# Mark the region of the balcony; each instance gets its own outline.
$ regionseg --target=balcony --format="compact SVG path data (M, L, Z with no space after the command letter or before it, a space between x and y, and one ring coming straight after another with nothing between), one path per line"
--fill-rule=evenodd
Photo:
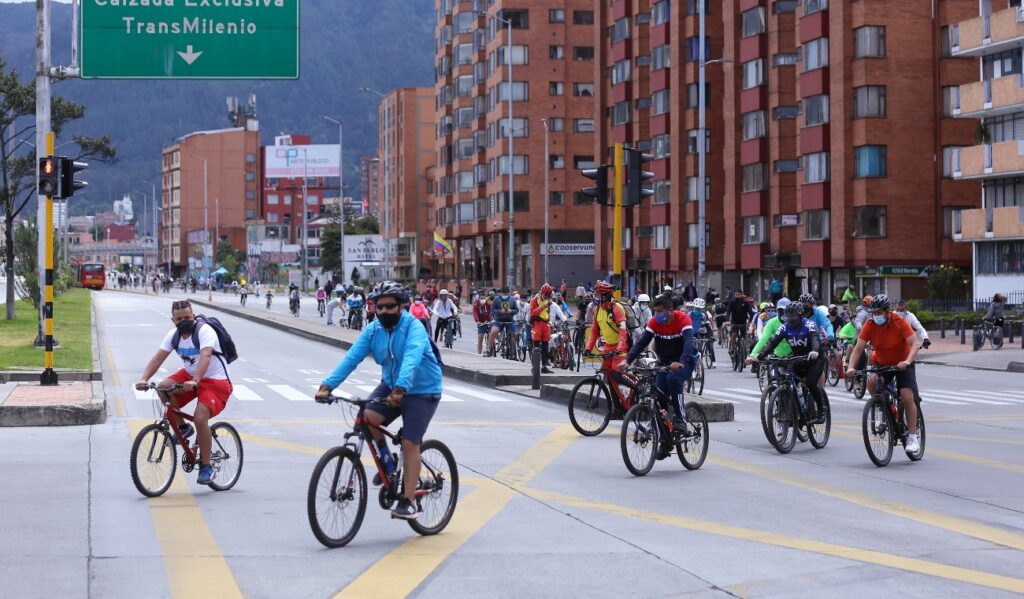
M997 143L966 147L960 149L960 159L959 169L954 166L954 177L958 179L977 179L1010 176L1024 174L1024 140L1013 140Z
M999 52L1020 45L1024 40L1024 10L1014 7L995 12L990 15L976 17L951 26L953 30L951 34L953 38L952 55L956 57L970 57Z
M954 116L961 118L971 118L992 117L1024 110L1024 76L1018 74L987 81L981 81L960 86L960 107L954 110Z
M979 241L999 239L1024 239L1024 206L1011 206L1006 207L963 210L954 216L953 229L953 238L957 241Z

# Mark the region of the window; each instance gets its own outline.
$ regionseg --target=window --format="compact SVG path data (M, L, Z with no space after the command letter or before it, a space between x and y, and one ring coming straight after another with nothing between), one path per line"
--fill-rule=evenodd
M698 139L698 129L694 129L687 132L687 152L690 154L696 154L699 152ZM710 141L710 130L705 129L705 152L709 154L711 150Z
M460 192L472 192L476 186L474 174L472 171L462 171L456 173L456 180L457 190Z
M594 94L594 83L573 83L573 92L574 96L579 97L592 97Z
M743 192L761 191L766 190L768 181L765 163L755 163L757 164L746 165L742 167Z
M520 82L514 81L511 83L512 97L512 101L525 101L529 99L529 90L527 82ZM509 82L503 82L498 84L497 89L497 101L507 101L509 96L508 92L509 86Z
M945 206L943 209L943 238L952 238L954 233L961 233L961 211L971 209L971 206Z
M754 60L743 63L742 67L743 71L742 83L743 89L748 89L762 85L764 81L763 59L758 58Z
M511 133L513 137L528 137L529 123L527 117L514 117L512 123L512 129ZM508 123L508 118L502 118L496 121L497 125L496 136L503 138L509 136Z
M828 0L804 0L804 8L803 15L808 15L828 9Z
M698 248L698 237L699 227L697 223L688 224L688 241L687 246L690 248ZM711 247L711 228L710 223L706 223L704 238L704 243L705 247Z
M563 155L551 154L553 155L549 155L549 162L550 168L555 169L563 169L565 166L565 160Z
M472 139L461 139L456 142L456 155L458 159L467 159L473 157L476 152L476 147Z
M573 49L573 59L579 61L590 61L594 59L594 48L591 46L575 46Z
M630 103L627 99L627 101L620 102L614 105L613 109L612 120L612 125L619 125L629 123L631 120L631 110Z
M266 194L266 201L267 205L278 205L279 201L277 194Z
M628 58L615 63L612 69L612 73L611 77L613 86L614 85L631 80L631 62ZM593 84L591 84L591 88L593 88Z
M766 29L765 22L765 11L764 7L756 7L741 13L741 23L742 37L745 38L760 34L765 33Z
M653 136L653 155L655 159L660 159L670 157L670 135L666 134L662 134Z
M652 249L668 249L670 245L671 228L667 225L658 225L653 227L653 236Z
M665 44L654 47L652 51L652 70L656 71L670 67L671 59L671 49L669 45Z
M773 4L773 14L786 14L795 13L798 0L776 0Z
M522 45L514 45L511 47L512 65L523 65L528 64L528 46ZM508 46L500 46L496 53L498 65L507 65L506 56L509 50Z
M573 128L574 132L581 133L585 133L594 132L595 128L595 123L594 119L574 119Z
M799 55L796 53L778 53L773 56L772 61L773 66L792 66L797 63Z
M960 108L960 91L959 86L942 86L943 108L943 116L953 116L959 112Z
M455 111L455 120L457 128L470 128L475 120L475 110L470 107L465 108L460 108Z
M854 88L854 118L881 117L886 117L886 86L863 86Z
M578 155L574 155L574 168L578 170L595 168L594 156Z
M975 244L977 255L977 265L976 272L984 274L1018 274L1024 271L1024 242L1018 241L999 241Z
M959 175L961 170L961 147L950 146L943 148L943 171L942 173L944 177L954 177Z
M699 88L697 83L687 84L687 108L699 108ZM705 108L711 107L711 89L709 83L705 83L704 95L705 103Z
M698 197L699 187L699 177L687 177L687 201L694 202L698 202L700 198ZM711 199L711 177L705 177L705 193L704 198L706 202Z
M594 199L586 195L580 191L574 191L573 194L573 205L594 205Z
M513 193L513 212L529 212L529 192L523 191L517 191ZM498 212L506 212L507 210L506 198L507 196L505 192L497 193Z
M656 26L664 24L668 22L670 18L670 0L661 0L652 4L652 25Z
M809 154L803 156L804 178L804 182L809 184L823 182L829 179L829 152L818 152Z
M700 4L699 0L687 0L687 10L686 14L691 15L699 15ZM711 0L705 0L703 1L705 15L711 14Z
M560 96L564 95L564 82L549 82L549 96Z
M250 171L246 171L245 174L245 180L248 181L255 181L255 173Z
M668 89L655 92L652 95L652 106L654 115L658 115L668 113L670 110L670 93Z
M687 39L687 51L686 62L695 62L701 60L701 46L699 36L692 36ZM704 53L707 54L710 43L710 37L704 37Z
M804 72L828 66L828 37L823 37L809 41L801 47L804 59Z
M475 219L475 206L474 202L464 202L456 205L457 207L457 216L459 224L465 224L472 223Z
M573 10L573 24L578 25L594 25L594 12L586 10Z
M883 145L866 145L855 148L855 177L883 177L887 176L887 147Z
M560 45L549 45L549 59L556 60L560 60L564 58L564 46Z
M1012 114L994 116L985 119L984 123L985 131L989 138L987 143L999 143L1005 141L1024 139L1024 113L1017 112Z
M454 20L455 30L456 34L470 33L473 30L476 18L476 13L469 11L461 12L455 15Z
M860 238L871 237L885 237L887 228L886 225L886 206L861 206L854 209L853 229L852 236Z
M564 131L564 118L560 117L553 117L548 121L549 125L549 130L552 132L560 132Z
M986 81L1014 74L1021 74L1021 55L1020 51L1005 51L999 53L986 55L982 57L982 80Z
M614 43L630 38L630 20L628 16L615 21L611 28L611 41Z
M766 235L765 218L764 216L753 216L743 218L743 244L757 244L764 243Z
M877 57L884 57L886 53L885 42L885 26L864 26L854 30L855 43L854 58Z
M564 205L564 192L559 191L549 192L549 205Z
M775 161L775 173L793 173L800 170L800 161L797 159L783 159Z
M550 9L549 12L549 23L563 23L565 20L565 11L561 9Z
M653 201L654 204L663 204L670 203L671 199L671 182L668 180L658 180L653 183L654 198Z
M246 156L246 162L251 164L255 162L256 158L254 153L247 153Z
M830 230L830 210L809 210L804 213L805 237L806 240L823 240L829 238Z
M500 16L511 23L511 29L529 29L529 11L525 9L504 9L500 11Z
M829 122L829 96L825 94L805 98L803 103L804 121L804 125L809 127L824 124Z
M952 49L959 46L959 33L957 24L953 24L953 25L941 27L940 32L941 54L944 58L952 55Z
M779 106L773 109L773 120L795 119L800 114L800 108L799 104L794 106Z
M461 65L467 65L472 64L474 51L473 44L469 43L457 45L455 53L456 59L456 64Z
M468 97L472 95L474 80L473 76L469 75L456 77L456 83L455 87L457 96L462 97Z

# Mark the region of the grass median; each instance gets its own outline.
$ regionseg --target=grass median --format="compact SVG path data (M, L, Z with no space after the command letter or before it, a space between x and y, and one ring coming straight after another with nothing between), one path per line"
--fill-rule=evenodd
M69 369L90 371L92 366L91 319L91 291L77 288L68 290L54 301L54 336L61 345L54 349L54 368L59 369ZM12 322L0 317L0 370L10 370L43 369L45 353L42 348L33 346L37 333L37 314L30 303L18 300L15 305L16 317Z

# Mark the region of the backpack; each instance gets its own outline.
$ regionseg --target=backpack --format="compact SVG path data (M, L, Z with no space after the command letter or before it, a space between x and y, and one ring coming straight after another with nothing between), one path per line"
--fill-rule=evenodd
M622 301L616 298L615 302L623 311L625 315L626 326L629 331L632 331L640 327L640 323L634 310Z
M229 364L237 360L238 356L237 350L232 338L218 318L212 317L207 317L201 314L196 316L196 326L192 335L198 334L199 328L205 324L210 325L214 330L217 336L221 348L221 352L214 352L214 355ZM176 331L172 340L172 348L176 351L181 339L181 333Z

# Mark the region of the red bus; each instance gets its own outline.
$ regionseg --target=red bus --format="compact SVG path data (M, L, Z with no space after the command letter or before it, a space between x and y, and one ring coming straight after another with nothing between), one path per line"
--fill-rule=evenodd
M82 287L90 289L101 290L104 288L106 279L105 272L105 268L102 264L94 263L88 263L79 265L79 275L78 282Z

